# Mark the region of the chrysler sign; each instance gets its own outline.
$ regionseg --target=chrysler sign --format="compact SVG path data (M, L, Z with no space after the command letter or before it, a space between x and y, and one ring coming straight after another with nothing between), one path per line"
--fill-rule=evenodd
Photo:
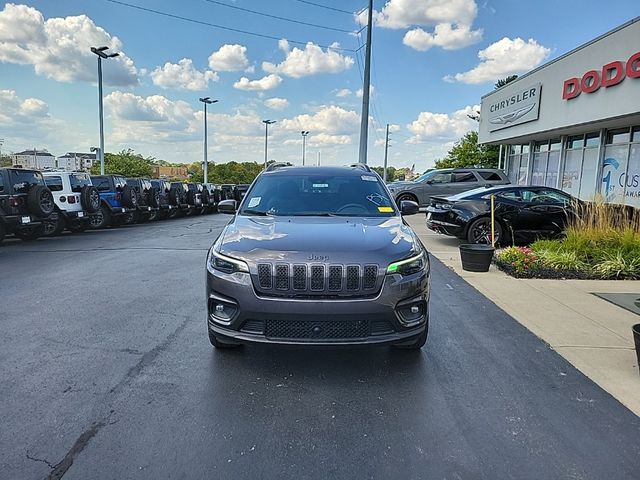
M506 128L538 119L540 103L541 83L537 83L506 97L501 98L493 102L489 107L489 114L488 118L489 126L488 131L494 131Z

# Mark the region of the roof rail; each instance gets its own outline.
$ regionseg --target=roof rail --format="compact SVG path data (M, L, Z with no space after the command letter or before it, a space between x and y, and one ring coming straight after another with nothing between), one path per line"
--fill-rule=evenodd
M265 171L272 171L280 168L292 166L294 165L289 162L274 162L276 163L269 164L266 169Z
M372 171L370 167L367 165L363 163L354 163L349 165L350 167L357 168L361 169L365 171L370 172Z

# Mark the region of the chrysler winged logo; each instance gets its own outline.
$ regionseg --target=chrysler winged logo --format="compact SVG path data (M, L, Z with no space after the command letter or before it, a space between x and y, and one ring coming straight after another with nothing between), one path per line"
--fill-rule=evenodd
M489 119L489 123L503 125L514 122L528 113L533 109L536 104L535 102L528 105L522 107L514 111L501 115Z

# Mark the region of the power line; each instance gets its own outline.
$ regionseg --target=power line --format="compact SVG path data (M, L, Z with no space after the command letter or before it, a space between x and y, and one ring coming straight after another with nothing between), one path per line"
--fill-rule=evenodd
M351 15L353 15L353 12L348 11L329 6L309 1L305 0L294 0L305 4L311 5L329 10L330 10Z
M224 26L203 21L177 15L128 3L117 0L105 0L105 1L138 10L184 21L192 23L211 27L243 34L263 38L279 41L283 37L278 37ZM344 51L347 52L354 52L354 50L339 47L316 44L322 48ZM305 45L309 42L305 42L287 39L289 43L301 45Z
M310 23L289 18L283 17L278 16L241 7L224 3L216 0L205 0L206 2L230 8L241 11L275 19L308 26L345 33L351 33L351 30L348 30Z

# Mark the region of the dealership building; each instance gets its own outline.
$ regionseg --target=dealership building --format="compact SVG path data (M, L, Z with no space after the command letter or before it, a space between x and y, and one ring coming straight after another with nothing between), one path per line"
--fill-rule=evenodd
M479 131L479 142L501 145L501 163L512 183L539 185L559 188L581 199L589 200L600 194L610 202L640 207L640 16L621 26L522 76L482 98Z

